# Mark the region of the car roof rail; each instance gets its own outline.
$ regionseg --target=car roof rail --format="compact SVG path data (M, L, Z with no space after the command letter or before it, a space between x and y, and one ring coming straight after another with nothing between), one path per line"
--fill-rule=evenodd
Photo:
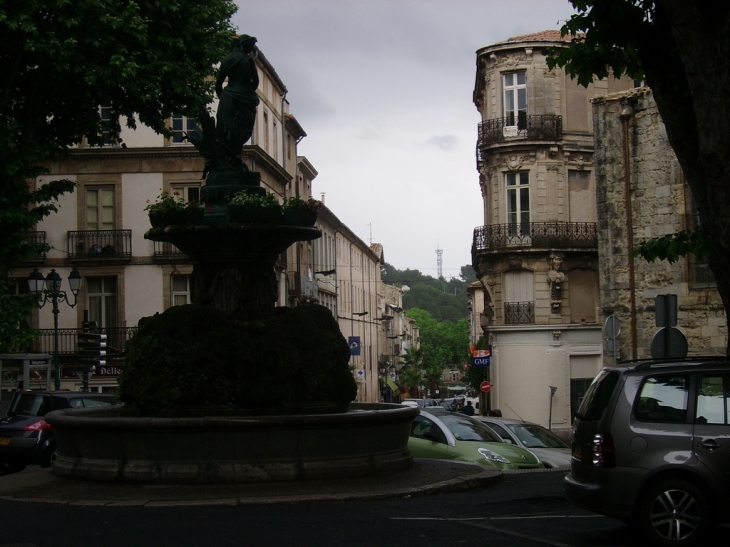
M669 358L639 359L622 361L617 365L625 366L629 366L633 363L636 363L635 369L640 370L655 367L664 367L674 365L692 366L693 365L699 366L709 364L713 362L722 363L726 365L730 362L729 356L718 355L716 356L690 356L682 358Z

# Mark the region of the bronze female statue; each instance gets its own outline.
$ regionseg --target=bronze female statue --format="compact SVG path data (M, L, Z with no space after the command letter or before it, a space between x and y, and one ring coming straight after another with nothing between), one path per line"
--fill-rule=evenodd
M216 139L219 147L226 152L227 166L232 167L242 165L241 158L242 147L252 136L257 108L259 101L256 91L259 84L259 79L255 63L255 59L258 53L255 37L243 35L235 40L232 50L222 61L216 84L216 93L220 100L217 113ZM225 88L223 84L227 78L228 82Z

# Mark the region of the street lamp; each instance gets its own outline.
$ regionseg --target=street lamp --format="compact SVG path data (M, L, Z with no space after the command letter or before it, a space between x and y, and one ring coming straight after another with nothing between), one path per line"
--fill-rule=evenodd
M45 279L38 269L34 269L28 278L28 282L30 291L36 294L39 300L39 308L44 307L46 303L51 302L54 316L54 348L53 357L54 379L54 388L56 391L60 390L60 374L58 332L58 318L59 310L58 303L64 301L71 307L75 307L77 303L77 297L81 286L82 276L74 267L68 279L70 289L74 299L72 304L66 292L61 290L62 279L55 269L52 269Z

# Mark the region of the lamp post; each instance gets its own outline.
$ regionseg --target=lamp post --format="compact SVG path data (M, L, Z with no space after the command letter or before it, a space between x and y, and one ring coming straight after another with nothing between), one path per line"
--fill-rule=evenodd
M66 292L61 290L62 279L55 269L51 269L50 273L44 278L37 268L28 277L29 290L38 296L39 308L44 307L46 303L51 302L54 319L54 350L53 354L54 386L55 391L60 390L60 371L58 341L58 318L59 310L58 303L64 301L71 307L76 307L78 294L83 276L74 267L68 279L70 289L73 296L73 304L70 300Z

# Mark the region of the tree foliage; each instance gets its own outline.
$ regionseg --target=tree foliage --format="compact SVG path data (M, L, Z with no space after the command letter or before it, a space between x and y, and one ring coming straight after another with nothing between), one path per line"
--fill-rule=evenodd
M692 253L696 258L700 259L706 256L709 243L708 239L709 235L704 229L694 231L686 230L656 238L649 239L641 243L632 253L631 258L640 256L650 263L656 260L666 260L671 263L677 262L680 258Z
M462 266L460 276L447 280L443 278L439 279L423 274L418 270L399 270L387 263L382 267L382 278L385 283L401 286L407 286L408 290L403 295L403 309L419 308L428 311L435 319L456 322L469 315L467 289L469 283L477 280L473 269L470 265Z
M19 332L17 327L35 303L30 297L15 297L8 275L17 262L44 249L26 243L25 231L34 229L36 223L55 210L58 196L73 189L71 181L56 181L33 188L28 182L46 171L42 165L67 153L69 148L85 139L91 146L119 140L122 119L133 129L138 121L164 134L167 121L173 113L197 114L211 101L214 66L227 52L234 33L229 20L237 8L231 0L148 0L144 2L108 0L0 0L0 34L4 38L0 55L0 185L0 294L0 349L28 341L28 334ZM103 120L100 106L108 106Z
M441 379L444 370L450 367L459 366L468 359L469 330L467 318L463 318L455 323L450 321L440 321L434 318L428 311L417 308L412 308L406 312L406 316L414 320L420 331L421 344L419 350L413 350L405 355L402 364L408 369L419 369L419 378L434 391ZM405 383L403 376L399 374L401 381ZM415 387L407 383L408 387Z
M726 310L730 304L730 225L727 221L730 209L730 110L724 92L730 87L730 3L705 0L570 0L577 11L563 26L561 32L572 39L566 47L555 48L549 67L560 66L586 86L593 76L606 77L608 66L615 75L643 76L652 91L669 140L689 185L699 213L700 223L707 235L707 257ZM679 236L656 243L653 250L658 258L668 258L695 249L691 240Z

